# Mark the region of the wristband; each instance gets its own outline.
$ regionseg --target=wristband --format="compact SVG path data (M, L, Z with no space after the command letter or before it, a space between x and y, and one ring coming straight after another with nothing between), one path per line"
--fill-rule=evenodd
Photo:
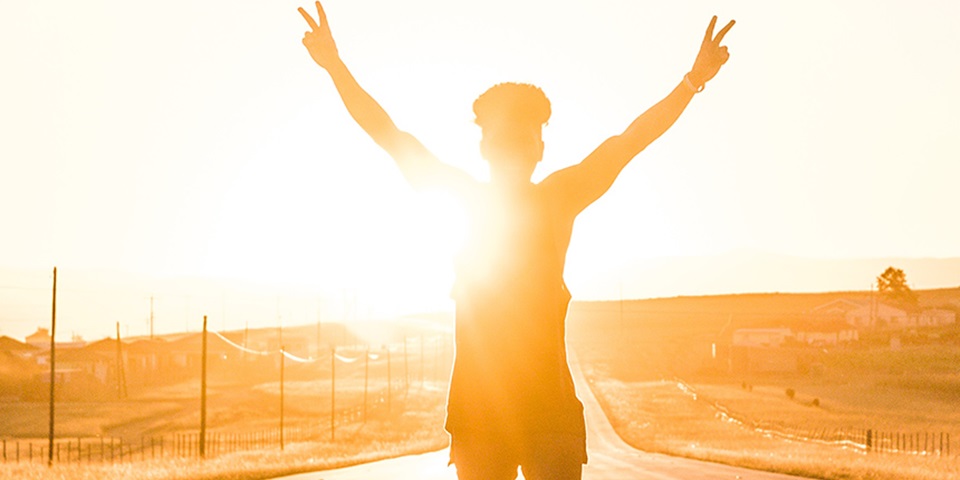
M693 84L689 78L689 74L685 74L683 78L683 83L695 94L703 91L706 85L701 85L699 88Z

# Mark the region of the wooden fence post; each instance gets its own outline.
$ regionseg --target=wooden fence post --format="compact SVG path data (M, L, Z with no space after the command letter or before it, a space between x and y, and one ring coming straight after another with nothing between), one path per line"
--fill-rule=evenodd
M201 342L201 382L200 415L200 435L198 445L200 458L205 458L206 454L206 430L207 396L207 372L208 350L208 318L204 314L202 327L203 326Z
M391 413L392 391L392 383L391 360L391 353L388 346L386 350L387 362L387 414L390 415Z
M335 399L336 355L336 347L332 345L331 350L331 407L330 430L330 437L331 441L335 441L335 432L336 414L335 406L336 404Z

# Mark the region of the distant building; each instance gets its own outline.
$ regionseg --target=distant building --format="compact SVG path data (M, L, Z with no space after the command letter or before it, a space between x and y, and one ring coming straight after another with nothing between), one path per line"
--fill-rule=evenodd
M905 328L910 325L910 316L906 311L877 301L841 299L837 299L814 308L811 312L814 317L822 317L831 316L843 318L845 322L851 326L862 329L872 329L876 328L887 329L894 329Z
M817 307L810 312L816 317L839 315L851 326L862 329L873 329L896 330L908 328L951 325L956 323L956 313L950 310L938 309L925 309L918 313L912 313L887 304L875 301L860 301L845 299L838 299Z
M32 357L39 349L39 347L22 342L7 336L0 336L0 353L4 353L18 358L25 359Z
M836 319L831 321L809 321L795 327L795 332L794 336L795 340L801 343L812 346L837 346L852 343L859 340L859 332L855 327L840 319Z
M951 325L956 323L956 312L950 310L938 309L929 309L921 311L917 322L917 326L942 326Z
M874 305L866 304L860 308L849 311L845 317L848 323L854 326L865 328L898 329L910 327L915 323L909 314L904 310L881 303L877 303Z
M837 299L816 307L812 309L811 313L816 316L825 317L845 317L850 311L859 309L868 304L868 302L845 299Z
M51 339L48 329L44 328L38 328L36 332L30 335L25 338L25 342L30 345L40 348L49 348Z
M783 345L786 340L793 337L793 331L789 328L744 328L733 331L732 345L735 347L779 347Z

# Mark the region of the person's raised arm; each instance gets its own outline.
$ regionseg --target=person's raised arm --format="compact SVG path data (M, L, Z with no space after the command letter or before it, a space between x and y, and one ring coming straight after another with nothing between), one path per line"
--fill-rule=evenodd
M620 134L606 140L580 163L556 172L545 179L544 183L563 190L563 199L576 211L580 211L605 193L625 166L637 155L672 126L696 93L703 90L705 83L714 77L729 56L726 46L720 46L721 40L736 22L730 21L714 38L713 33L717 19L714 15L708 27L692 69L666 97L639 116Z
M471 178L464 172L440 161L412 135L399 129L385 111L357 82L340 57L321 4L317 0L316 5L318 15L317 22L302 8L298 9L312 30L305 32L302 42L315 62L328 72L349 114L377 145L384 149L395 161L408 181L415 187L443 186L457 189L465 182L472 182Z

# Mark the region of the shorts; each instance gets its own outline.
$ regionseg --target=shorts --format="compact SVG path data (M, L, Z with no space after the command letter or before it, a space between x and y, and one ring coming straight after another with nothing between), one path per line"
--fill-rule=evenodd
M458 480L515 480L520 467L526 480L581 480L582 466L587 462L585 438L579 435L566 433L542 433L519 442L515 442L467 435L452 435L450 454L450 463L456 464Z

